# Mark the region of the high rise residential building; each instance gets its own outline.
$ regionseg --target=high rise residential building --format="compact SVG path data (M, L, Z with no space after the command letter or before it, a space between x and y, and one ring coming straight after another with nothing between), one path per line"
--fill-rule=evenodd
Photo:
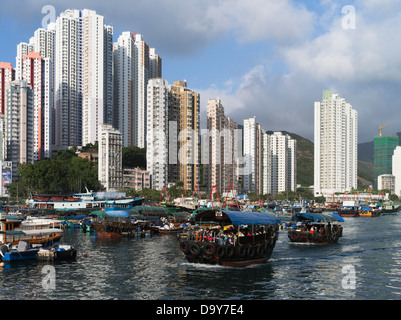
M350 191L357 188L357 168L358 120L357 113L347 101L338 94L325 90L323 93L323 98L322 102L315 102L314 107L314 192L316 196L324 195L330 195L337 192L341 193Z
M262 180L261 176L262 168L262 136L264 132L260 124L256 123L256 117L250 118L244 119L243 136L243 151L245 164L243 165L245 166L243 178L244 190L253 192L257 194L262 194Z
M100 124L107 123L112 123L112 97L113 93L112 86L112 27L104 25L104 17L91 10L66 10L56 19L55 28L55 71L54 94L55 118L55 149L64 149L72 145L79 145L96 142L99 138L98 129Z
M186 81L176 81L170 86L171 100L171 110L176 110L178 115L178 119L176 128L177 130L177 141L175 141L173 130L169 130L169 146L177 142L176 154L169 153L169 160L171 171L177 173L177 176L170 175L171 182L183 181L183 187L187 190L194 190L195 186L199 186L200 180L200 94L195 92L187 87ZM170 118L169 121L176 121Z
M275 132L271 134L265 132L263 135L262 176L263 194L276 194L285 191L296 191L296 140L287 135L280 132Z
M398 137L394 136L375 136L374 139L374 189L378 190L378 176L385 174L392 174L392 167L393 169L392 163L394 151L398 145L399 141L398 142Z
M15 80L6 84L5 107L5 153L5 159L12 162L12 176L17 176L17 167L19 163L33 163L34 159L34 145L33 136L34 118L34 92L28 82L24 80Z
M204 168L204 176L209 192L214 185L220 193L228 190L231 185L236 191L238 187L237 170L237 160L238 150L237 146L238 132L237 133L238 125L233 119L225 117L224 108L220 99L209 99L207 106L207 135L201 138L207 141L202 140L202 153Z
M392 174L394 177L394 191L396 195L401 196L401 146L397 146L394 150L394 152L392 158Z
M123 185L122 151L122 136L120 132L108 124L101 124L99 127L98 156L98 178L100 182L107 191L121 189Z
M113 46L114 50L114 106L116 118L113 124L123 133L123 142L124 146L138 146L144 148L146 145L146 140L147 130L146 126L147 114L147 86L149 79L154 78L161 77L161 58L156 54L155 49L151 48L143 39L142 35L129 32L123 32Z
M81 56L82 62L82 145L98 141L98 128L100 124L107 123L112 124L112 107L112 77L109 75L112 74L112 35L113 29L109 26L105 26L103 16L98 14L94 11L85 9L81 13L81 20L82 38L81 42L82 50Z
M146 150L147 170L151 176L151 185L153 189L160 190L168 184L168 169L169 165L168 160L168 153L169 149L168 144L168 135L169 131L168 122L169 94L169 88L167 80L160 78L153 78L148 81L147 92L147 146Z
M23 57L29 53L35 51L34 44L32 43L31 43L22 42L17 45L16 68L15 66L15 80L23 80Z
M40 160L44 157L51 158L51 137L52 127L51 123L52 115L52 110L51 106L52 98L52 92L51 88L52 80L52 74L51 61L48 57L43 59L39 53L35 52L30 52L23 57L23 65L22 74L23 80L27 81L33 91L34 101L33 100L34 106L33 112L34 116L33 127L33 136L34 160Z
M13 68L11 63L0 62L0 114L4 115L5 111L5 101L6 83L13 81L15 77L15 71Z
M55 112L55 150L66 149L70 146L82 144L82 89L81 85L82 81L82 36L82 31L81 14L79 10L66 10L56 19L55 62L54 104Z

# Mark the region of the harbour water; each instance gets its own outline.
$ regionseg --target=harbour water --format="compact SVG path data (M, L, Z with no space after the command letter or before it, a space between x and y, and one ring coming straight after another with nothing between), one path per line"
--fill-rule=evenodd
M78 251L77 261L53 263L52 286L46 280L46 263L34 261L8 265L0 271L0 300L7 300L269 300L316 300L332 300L401 299L401 214L369 218L345 218L343 237L334 245L298 245L290 243L285 230L280 230L279 237L271 259L266 264L237 268L195 264L186 262L180 248L176 235L160 235L149 238L133 239L122 238L116 241L101 240L78 229L66 229L61 242L73 244Z

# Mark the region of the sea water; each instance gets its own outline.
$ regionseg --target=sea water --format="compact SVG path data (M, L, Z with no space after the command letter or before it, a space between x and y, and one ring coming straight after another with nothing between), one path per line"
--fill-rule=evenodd
M180 250L177 235L156 235L150 238L109 240L103 240L78 229L66 229L60 243L73 244L78 251L77 260L52 263L28 261L11 264L0 269L0 300L190 300L320 300L401 299L401 214L376 217L345 218L343 236L336 244L329 245L293 244L289 241L286 230L281 230L272 257L267 263L240 268L205 265L186 262L184 254Z

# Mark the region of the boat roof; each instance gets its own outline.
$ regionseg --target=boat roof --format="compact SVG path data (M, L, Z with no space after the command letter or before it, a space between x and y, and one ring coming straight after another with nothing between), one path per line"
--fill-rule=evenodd
M216 221L225 222L229 223L233 225L273 225L282 223L279 219L269 213L263 212L246 212L242 211L214 210L200 211L195 217L195 221ZM218 212L222 212L222 216L218 216Z
M336 213L296 213L294 218L298 221L303 221L307 220L315 222L325 222L325 221L329 222L331 221L344 222L344 219Z

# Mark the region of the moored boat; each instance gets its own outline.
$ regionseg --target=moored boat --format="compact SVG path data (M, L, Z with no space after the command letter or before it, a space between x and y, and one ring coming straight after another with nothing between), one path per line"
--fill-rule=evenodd
M48 261L72 260L76 259L77 255L77 251L72 245L64 244L58 244L56 245L51 247L45 248L40 248L37 254L37 260Z
M28 260L32 260L36 259L39 248L32 248L27 242L23 241L19 241L18 246L17 248L10 248L10 245L1 245L0 250L0 252L1 260L5 262L10 262Z
M343 229L340 223L344 221L341 217L335 213L297 213L295 215L296 225L288 229L288 237L291 242L298 243L332 244L337 242L340 237L342 237Z
M280 220L273 215L263 212L244 212L211 209L199 211L193 218L197 226L193 229L187 231L186 236L181 236L180 247L188 262L211 264L216 264L224 266L242 267L254 264L265 263L271 257L278 235L278 227Z
M41 244L45 246L50 245L60 240L63 235L63 231L58 228L54 228L26 229L22 227L22 221L13 219L7 221L5 213L0 213L0 245L5 244L18 245L19 241L24 241L30 244Z

